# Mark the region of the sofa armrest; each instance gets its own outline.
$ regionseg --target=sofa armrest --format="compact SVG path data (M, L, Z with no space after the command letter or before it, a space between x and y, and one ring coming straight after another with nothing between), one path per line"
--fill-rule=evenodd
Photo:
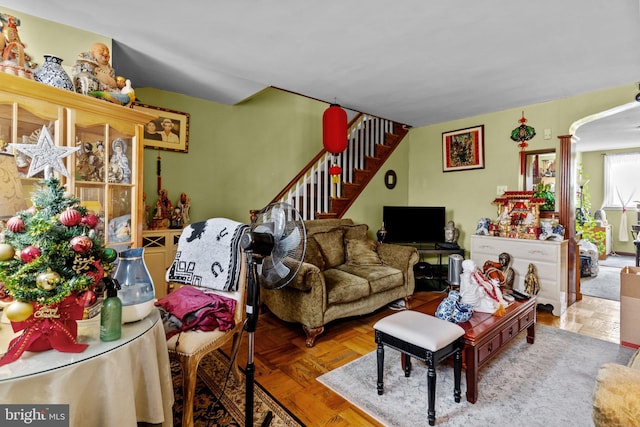
M420 258L417 250L415 247L402 245L381 243L378 247L378 253L383 263L398 269L403 272L405 283L404 283L407 296L408 295L412 295L415 289L414 267L418 262Z
M613 363L606 363L600 367L596 380L596 384L593 397L593 420L596 427L607 426L626 426L635 425L640 419L640 370Z
M313 288L314 284L319 285L324 285L323 282L322 274L319 268L313 264L309 263L303 262L298 273L294 279L290 282L288 286L303 292L309 292Z
M405 271L412 270L414 265L419 261L419 255L416 247L393 244L381 243L378 247L378 253L383 263L400 270L404 272Z

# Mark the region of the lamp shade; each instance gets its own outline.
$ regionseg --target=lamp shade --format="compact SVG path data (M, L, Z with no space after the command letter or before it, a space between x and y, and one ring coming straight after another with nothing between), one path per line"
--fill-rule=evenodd
M14 216L18 212L27 208L25 199L23 193L21 182L18 172L14 156L8 153L0 153L0 218L6 218Z
M323 113L323 145L326 150L331 153L336 154L343 152L347 147L348 142L347 117L346 111L337 104L331 104L329 108Z

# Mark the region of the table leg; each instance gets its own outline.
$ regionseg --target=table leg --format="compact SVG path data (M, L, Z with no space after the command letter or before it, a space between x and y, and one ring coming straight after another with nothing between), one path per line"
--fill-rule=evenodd
M535 323L532 323L527 329L527 341L529 344L533 344L535 340Z
M478 361L476 357L475 347L469 345L465 345L464 350L465 354L466 372L466 386L467 390L466 393L467 401L473 404L476 403L478 396L478 381L477 377L478 373Z

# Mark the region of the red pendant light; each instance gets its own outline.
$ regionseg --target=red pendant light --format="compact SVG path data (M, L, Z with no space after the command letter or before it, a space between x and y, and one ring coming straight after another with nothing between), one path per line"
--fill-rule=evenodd
M329 108L323 113L323 145L326 150L333 154L337 154L343 152L347 147L348 142L347 117L346 111L337 104L331 104Z

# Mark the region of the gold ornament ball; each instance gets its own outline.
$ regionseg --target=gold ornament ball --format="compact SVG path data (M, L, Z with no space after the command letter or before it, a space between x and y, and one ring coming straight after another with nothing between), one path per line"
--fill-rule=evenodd
M10 321L17 322L21 322L28 319L32 315L34 311L33 307L30 303L19 301L15 301L4 309L7 317Z
M13 258L15 254L15 249L10 245L5 243L1 243L3 244L0 244L0 261L5 261L9 260Z
M39 274L36 278L36 283L39 288L46 290L52 290L56 288L56 281L61 278L58 273L48 270L47 272Z

